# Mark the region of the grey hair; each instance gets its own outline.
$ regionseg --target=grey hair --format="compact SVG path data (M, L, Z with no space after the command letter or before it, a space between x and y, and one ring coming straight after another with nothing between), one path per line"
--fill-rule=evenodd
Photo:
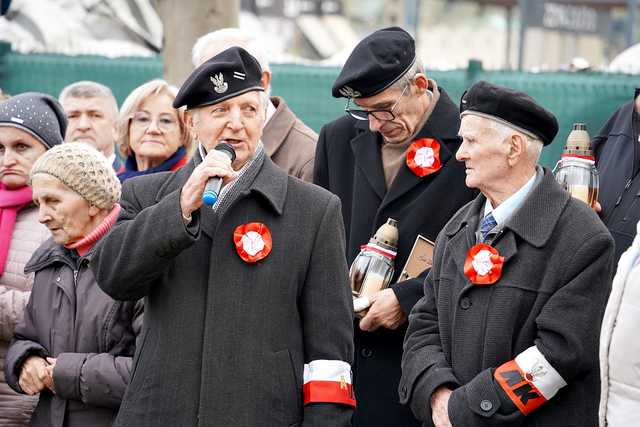
M109 100L113 107L114 116L118 114L118 106L114 95L110 88L102 84L92 81L78 81L64 87L58 98L59 101L62 105L67 98L105 98Z
M263 71L270 71L270 68L265 49L253 35L238 28L226 28L211 32L200 37L193 46L192 51L192 59L193 65L197 67L209 58L203 58L206 48L211 45L218 45L220 48L219 52L229 47L236 46L240 47L248 51L259 63Z
M416 57L415 61L409 69L395 82L387 89L402 91L404 87L412 82L416 75L420 73L424 74L424 67L422 62L420 58Z
M544 144L540 139L532 137L516 129L498 121L488 119L489 127L499 134L497 135L501 141L506 141L508 137L514 134L520 135L525 141L526 148L525 148L528 160L534 164L538 163Z

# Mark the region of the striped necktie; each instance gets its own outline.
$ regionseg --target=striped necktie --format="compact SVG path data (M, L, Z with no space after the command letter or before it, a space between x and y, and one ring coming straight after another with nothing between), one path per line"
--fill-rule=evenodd
M480 230L480 242L484 242L487 237L489 233L497 224L497 223L492 213L488 213L483 219L481 223Z

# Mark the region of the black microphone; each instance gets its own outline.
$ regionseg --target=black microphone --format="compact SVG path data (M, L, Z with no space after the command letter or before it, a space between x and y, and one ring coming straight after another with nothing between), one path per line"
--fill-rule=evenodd
M202 198L203 203L209 206L213 206L216 202L218 198L222 184L222 177L212 177L208 179L208 180L203 193ZM219 143L215 148L215 150L219 150L228 155L231 162L235 161L236 157L235 151L231 145L227 143Z

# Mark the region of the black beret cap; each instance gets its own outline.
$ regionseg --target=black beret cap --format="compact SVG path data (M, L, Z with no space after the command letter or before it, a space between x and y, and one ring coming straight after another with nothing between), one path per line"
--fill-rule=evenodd
M503 121L526 133L532 134L541 140L545 146L551 143L555 137L559 129L556 117L550 112L541 106L531 97L525 93L492 84L485 81L480 81L475 84L462 95L460 105L461 116L468 114L475 114Z
M36 92L26 92L10 98L0 104L0 127L5 126L15 127L24 130L33 136L48 149L63 143L68 123L66 114L58 101L54 98L47 94Z
M368 97L378 94L393 84L408 71L415 61L415 42L412 36L403 29L396 27L391 27L376 31L359 42L350 55L333 85L332 90L333 97L344 97L351 98Z
M253 90L265 91L261 83L262 70L257 60L245 50L239 47L231 47L208 60L193 71L182 85L173 103L175 109L186 105L188 109L215 104Z

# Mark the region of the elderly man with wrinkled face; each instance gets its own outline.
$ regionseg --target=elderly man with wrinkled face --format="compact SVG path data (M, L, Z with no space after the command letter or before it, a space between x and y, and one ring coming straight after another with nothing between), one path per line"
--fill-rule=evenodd
M267 157L260 139L266 105L260 78L262 73L258 62L242 48L234 47L217 54L194 71L181 88L173 107L186 106L199 145L192 161L178 172L133 178L125 182L122 199L123 213L113 230L98 249L94 268L104 291L118 299L128 300L144 297L146 305L145 330L131 381L115 426L215 426L294 425L325 426L348 426L355 401L351 384L352 334L351 313L353 309L344 258L344 236L338 199L326 191L287 175ZM222 179L222 186L212 207L203 203L204 188L211 179Z
M347 98L344 116L324 126L320 132L315 161L314 182L340 197L347 238L346 247L347 263L352 264L362 247L389 217L398 222L398 242L394 274L389 288L378 291L370 297L371 305L366 315L355 324L354 343L355 347L354 376L358 402L353 421L355 427L389 427L418 425L410 410L399 403L397 395L403 339L410 311L422 295L422 284L427 271L409 279L401 279L401 272L410 259L428 259L428 253L415 253L410 257L415 242L422 237L434 241L444 225L456 211L473 198L475 191L464 186L464 167L453 158L460 143L457 133L459 126L459 111L445 90L426 74L420 58L416 55L414 39L404 30L393 27L379 30L366 37L356 46L333 85L332 96Z
M463 141L456 154L457 161L464 162L467 186L482 191L475 200L461 209L446 225L436 241L433 266L424 284L424 296L412 310L404 344L400 398L426 426L531 426L550 425L597 426L599 401L598 352L599 332L612 278L613 242L610 234L589 206L573 198L555 180L551 172L537 165L542 147L552 142L558 130L556 118L526 94L484 82L478 82L466 92L461 101L461 124L459 133Z

